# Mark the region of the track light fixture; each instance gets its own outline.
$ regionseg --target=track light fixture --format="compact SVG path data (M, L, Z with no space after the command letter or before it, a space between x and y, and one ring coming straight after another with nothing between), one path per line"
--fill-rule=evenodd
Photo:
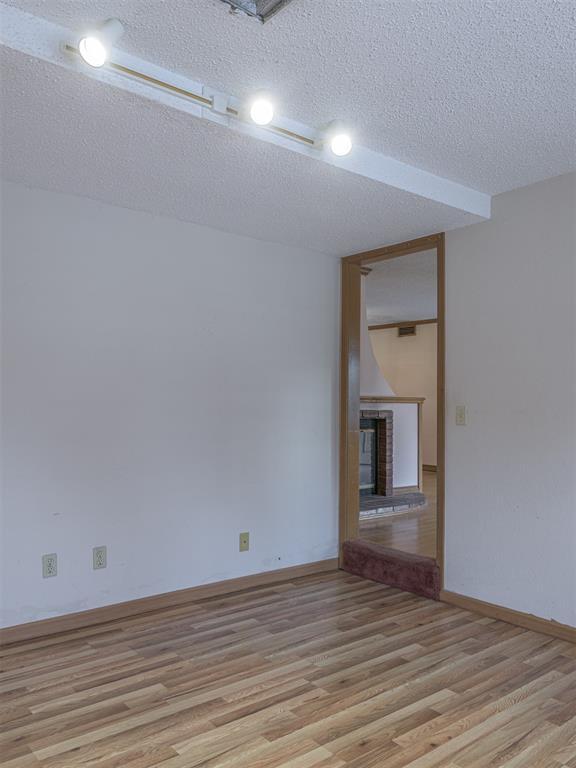
M328 125L323 134L321 143L328 146L333 154L339 157L347 156L352 150L353 144L351 135L347 127L342 121L334 120Z
M149 83L170 93L192 100L218 114L250 122L262 127L270 126L275 118L275 105L273 97L268 91L260 90L256 92L242 103L225 94L207 94L200 89L190 88L159 78L156 72L151 75L130 63L126 66L122 64L122 57L119 51L120 61L110 62L112 68L121 71L123 75ZM274 132L300 143L319 150L329 149L332 154L338 157L345 157L352 151L353 143L351 135L346 125L338 120L334 120L315 136L304 135L290 126L286 127L286 121L278 120L279 124L273 126ZM98 68L104 66L110 59L112 51L125 30L118 19L110 18L81 38L76 49L67 45L67 49L78 52L82 59L92 67Z
M169 110L190 124L196 121L217 126L214 137L217 143L225 132L251 138L239 141L238 151L244 151L251 156L257 151L255 142L262 142L281 151L299 155L301 163L307 160L339 167L338 176L343 179L350 173L384 187L395 189L433 203L483 219L491 219L491 196L359 144L361 136L355 132L355 122L362 118L359 112L342 115L350 120L349 129L335 134L349 136L332 142L336 151L341 152L353 145L349 156L334 155L325 135L328 121L314 125L281 112L280 101L276 102L275 116L267 127L256 128L245 108L252 90L244 91L241 98L197 79L136 55L133 48L137 41L123 50L124 38L116 43L121 26L110 21L96 31L95 26L71 28L21 10L22 3L5 3L0 0L0 45L43 63L43 67L57 67L97 81L101 88L108 88ZM90 45L85 41L81 46L84 56L101 67L89 66L79 52L79 41L88 37L96 37L106 51L96 61L90 54ZM182 152L187 152L193 137L183 140ZM98 20L118 15L115 11L110 10ZM263 87L270 86L271 82L265 79L258 84ZM271 5L272 0L259 0L259 5ZM107 35L113 28L117 31L112 40ZM26 3L38 8L49 3ZM245 5L255 0L241 0ZM68 3L74 7L82 3Z
M272 122L275 112L274 103L269 93L265 91L258 91L248 100L247 109L248 115L252 122L260 126L267 126Z
M91 33L81 38L78 45L78 50L81 56L86 63L93 67L100 67L104 65L109 58L111 50L119 40L123 33L123 26L118 19L112 18L104 22Z

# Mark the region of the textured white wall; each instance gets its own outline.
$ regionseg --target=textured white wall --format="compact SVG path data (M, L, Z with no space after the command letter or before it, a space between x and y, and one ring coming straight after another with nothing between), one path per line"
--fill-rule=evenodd
M2 201L2 398L3 414L2 622L10 625L237 576L333 557L337 549L338 260L315 253L288 248L77 198L5 184ZM48 580L41 577L41 554L58 552L59 576ZM92 546L108 545L108 569L91 570ZM251 551L238 553L238 533L251 531Z
M337 315L338 263L325 257L78 199L6 184L2 200L2 610L6 625L335 555L336 549ZM446 589L576 625L576 372L574 175L501 195L495 200L493 220L447 234L447 480ZM42 552L59 552L59 577L43 580L39 569ZM91 571L91 547L101 543L109 546L108 569ZM252 552L236 552L240 530L252 531ZM454 405L468 405L468 426L454 426Z
M576 626L576 390L575 233L576 177L573 173L495 197L491 221L447 233L447 424L446 589ZM468 407L468 426L456 426L453 414L458 403Z
M361 396L394 396L395 392L386 379L376 359L368 325L366 302L366 276L362 275L361 281L360 356L360 372L359 379Z

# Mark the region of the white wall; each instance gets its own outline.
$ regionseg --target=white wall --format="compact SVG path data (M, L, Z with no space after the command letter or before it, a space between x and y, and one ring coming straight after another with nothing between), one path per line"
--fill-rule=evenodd
M375 356L368 326L366 302L366 275L361 275L361 294L360 309L361 313L360 324L360 373L359 380L361 396L394 396L395 393L382 373Z
M495 197L492 220L447 233L447 428L446 589L576 626L576 407L575 216L576 210L575 175L560 177ZM468 407L468 426L458 428L453 420L457 403Z
M5 184L2 202L2 385L3 426L2 621L5 626L252 573L333 557L337 550L338 261L316 253L301 251L72 197ZM59 573L55 579L41 578L41 554L58 552ZM108 545L108 569L91 570L91 547ZM238 533L251 531L251 552L238 553Z
M2 210L2 623L7 625L335 555L337 535L336 446L337 418L338 262L321 256L79 199L7 184L3 187ZM576 625L576 357L574 176L555 179L496 197L493 220L447 233L447 430L446 589ZM42 580L40 555L55 551L59 554L59 577ZM102 571L91 571L91 547L102 544L109 546L109 567ZM252 531L252 551L238 554L238 532ZM468 426L454 426L455 405L468 405Z
M374 354L383 375L398 397L425 397L422 409L422 441L423 463L436 466L437 417L437 323L416 326L417 334L413 336L399 337L397 328L373 330L370 334Z

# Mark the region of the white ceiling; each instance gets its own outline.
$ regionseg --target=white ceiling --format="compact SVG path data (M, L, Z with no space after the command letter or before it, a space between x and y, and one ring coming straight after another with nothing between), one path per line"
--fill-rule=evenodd
M369 325L437 318L437 285L436 250L431 250L370 264L372 270L365 280L366 311Z
M275 92L285 115L318 126L337 116L356 126L356 138L365 146L482 191L495 194L576 168L573 101L576 91L574 4L570 1L520 0L485 2L474 0L375 0L360 4L342 0L295 0L264 25L229 13L220 0L90 0L10 0L6 3L77 30L110 16L119 16L127 29L120 46L126 51L241 97L262 86ZM220 128L27 56L3 48L3 175L11 180L69 192L266 239L342 255L469 223L470 215Z

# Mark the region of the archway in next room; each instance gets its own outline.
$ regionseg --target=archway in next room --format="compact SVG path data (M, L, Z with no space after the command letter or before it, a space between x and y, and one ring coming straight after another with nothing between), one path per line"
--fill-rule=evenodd
M437 599L442 581L444 531L444 235L440 234L351 256L342 260L342 364L341 409L340 564L343 569Z

